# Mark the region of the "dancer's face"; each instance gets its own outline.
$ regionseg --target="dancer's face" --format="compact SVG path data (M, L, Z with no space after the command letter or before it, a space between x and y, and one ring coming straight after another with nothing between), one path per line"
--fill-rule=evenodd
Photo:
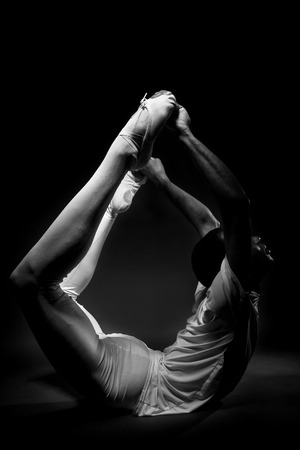
M257 236L252 236L251 260L251 271L256 277L261 278L268 272L274 262L271 252L263 241L261 237Z

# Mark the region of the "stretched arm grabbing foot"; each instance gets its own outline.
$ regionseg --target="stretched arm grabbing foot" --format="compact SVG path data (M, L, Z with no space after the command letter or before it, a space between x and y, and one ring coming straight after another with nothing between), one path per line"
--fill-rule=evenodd
M157 188L161 190L186 218L196 230L201 238L213 229L219 226L219 223L207 206L197 199L173 183L167 175L162 162L159 158L154 158L152 157L142 171L154 184Z
M205 146L193 133L190 128L191 119L185 108L181 106L174 111L169 120L168 126L177 133L178 138L190 155L197 169L208 185L220 210L222 226L224 233L225 252L231 268L246 291L257 287L261 280L269 269L273 260L259 237L251 235L250 203L244 191L237 178L222 160Z

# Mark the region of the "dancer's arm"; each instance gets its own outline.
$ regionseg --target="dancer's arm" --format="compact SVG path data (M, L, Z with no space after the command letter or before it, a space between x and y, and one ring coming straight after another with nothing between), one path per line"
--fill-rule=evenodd
M190 118L185 108L181 107L171 121L170 126L177 131L179 140L188 151L192 158L196 167L207 183L211 191L220 210L222 225L224 232L226 254L231 267L245 289L248 289L251 248L251 237L250 206L249 201L243 189L237 179L231 171L221 160L193 135L190 128Z
M210 209L200 201L176 185L170 180L160 159L158 158L151 158L146 167L143 168L143 172L169 199L182 213L193 226L196 230L201 238L211 230L219 226L219 222L214 216Z

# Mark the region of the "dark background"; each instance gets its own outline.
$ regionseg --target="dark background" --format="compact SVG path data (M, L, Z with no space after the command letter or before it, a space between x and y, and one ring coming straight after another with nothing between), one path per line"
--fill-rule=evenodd
M5 214L5 278L42 234L65 205L96 169L114 138L136 109L145 92L150 96L159 89L170 89L191 114L193 133L226 162L243 185L252 205L253 233L263 237L272 250L276 263L263 285L261 307L261 344L295 346L298 304L290 292L286 299L292 262L289 253L292 243L287 219L291 195L289 185L292 148L289 143L288 103L289 99L291 62L278 30L268 27L256 20L255 32L241 26L218 40L212 40L213 28L208 36L184 35L162 36L162 41L156 40L151 47L148 40L127 34L128 45L122 47L120 38L115 42L93 41L93 32L84 36L52 33L28 29L23 38L19 34L10 56L11 64L7 66L9 100L5 117L6 153L4 194ZM131 332L154 345L160 346L169 341L184 321L193 301L195 282L189 263L190 252L197 238L193 229L154 187L149 181L136 197L132 209L119 218L107 242L95 277L81 299L97 315L105 328ZM154 155L161 158L171 179L183 188L207 202L217 212L189 157L168 130L164 130L155 144ZM13 330L14 316L5 319L4 330ZM7 293L9 308L14 310L13 301Z
M22 18L23 11L10 15L6 41L4 125L3 198L2 207L4 267L4 298L1 317L1 350L10 374L26 363L26 353L41 352L7 287L8 275L72 197L90 177L104 156L114 138L136 109L145 92L150 96L159 89L171 90L190 113L193 133L223 159L238 177L251 201L254 234L262 235L271 249L276 262L272 271L263 282L260 306L261 324L258 348L264 352L275 351L282 352L299 351L298 323L299 311L297 280L292 277L294 240L293 233L297 223L291 183L296 143L291 137L296 122L292 115L295 71L293 13L276 9L235 11L235 18L227 11L231 21L223 17L223 11L207 16L190 9L183 11L147 11L130 20L122 12L80 17L80 9L61 16L58 11L52 21L44 11L36 21L27 9L25 24ZM192 227L149 181L137 195L130 210L119 217L105 245L95 276L80 300L98 319L104 331L133 334L154 348L161 349L172 343L191 310L196 282L190 266L190 254L197 237ZM218 214L190 159L168 130L163 130L156 143L153 155L161 158L171 179L192 194L205 201Z

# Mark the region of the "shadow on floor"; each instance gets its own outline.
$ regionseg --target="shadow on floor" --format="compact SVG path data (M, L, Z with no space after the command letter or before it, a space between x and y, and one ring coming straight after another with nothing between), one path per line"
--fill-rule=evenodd
M35 366L11 376L2 384L1 399L1 429L11 445L28 445L41 448L80 444L123 443L130 443L132 448L147 444L171 444L178 445L199 440L199 444L208 443L212 449L216 445L227 444L234 448L240 448L242 438L243 446L282 442L286 445L295 439L300 419L300 360L297 354L262 353L255 354L244 377L234 392L217 405L212 405L191 414L173 415L158 417L134 417L124 411L102 409L91 405L72 391L44 360L39 369Z

